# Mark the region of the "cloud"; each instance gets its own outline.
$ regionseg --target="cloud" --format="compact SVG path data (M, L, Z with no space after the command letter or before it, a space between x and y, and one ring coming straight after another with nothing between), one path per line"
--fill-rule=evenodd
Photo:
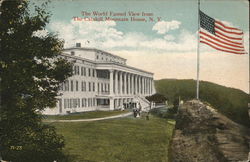
M181 22L174 20L170 21L162 21L158 22L153 26L152 30L157 31L158 34L164 34L171 30L173 30L178 29L181 23Z
M164 38L166 40L171 41L175 39L176 38L172 35L165 35Z
M49 28L54 31L58 33L59 37L65 39L65 48L75 46L75 42L81 42L83 47L91 47L98 48L109 51L118 50L124 50L131 51L135 50L140 51L150 51L156 53L177 52L196 52L197 48L197 32L193 33L184 29L178 31L175 35L167 34L163 34L155 36L146 35L145 33L135 32L123 32L117 29L117 24L113 21L99 21L101 22L94 21L90 22L74 21L73 20L69 23L61 22L54 22L50 24ZM203 44L200 44L200 52L217 52L216 50ZM244 33L244 42L246 51L249 51L249 30ZM38 35L42 35L48 31L40 31L35 34ZM159 26L159 21L153 26L152 31L157 26ZM230 22L225 23L230 25ZM169 28L174 29L174 27L169 27ZM174 20L170 22L176 22Z
M53 22L49 27L51 30L57 32L59 37L65 39L65 48L74 46L76 42L80 42L83 47L90 47L99 48L105 50L112 51L117 49L122 50L133 51L131 50L150 51L160 53L168 51L182 52L191 51L195 51L197 45L196 40L196 34L183 29L184 30L179 31L175 37L169 34L153 36L138 32L123 32L117 29L116 22L112 21L93 21L89 22L85 21L73 21L73 19L70 23L58 22ZM168 29L165 28L164 31L179 28L180 23L174 20L170 22L164 22L164 24L167 23ZM154 26L152 30L159 25L160 22L157 22Z
M114 40L121 39L123 35L123 32L119 31L115 28L116 24L114 21L88 21L90 22L76 21L73 20L69 23L59 22L55 22L51 23L49 27L52 31L57 32L59 37L64 39L65 41L65 47L69 47L74 45L76 42L80 42L85 46L89 46L94 47L99 46L104 42L105 42L110 39Z

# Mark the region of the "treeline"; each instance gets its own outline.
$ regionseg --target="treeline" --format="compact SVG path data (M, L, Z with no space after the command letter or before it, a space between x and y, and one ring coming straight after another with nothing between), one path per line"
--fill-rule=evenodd
M240 90L223 86L209 82L204 81L200 81L200 100L204 102L208 102L210 104L220 112L236 122L244 125L250 127L249 121L248 110L248 101L250 104L250 99L249 95L244 92ZM168 99L170 103L175 102L179 97L185 101L196 98L196 80L187 80L165 79L155 81L156 91L161 94L165 95Z

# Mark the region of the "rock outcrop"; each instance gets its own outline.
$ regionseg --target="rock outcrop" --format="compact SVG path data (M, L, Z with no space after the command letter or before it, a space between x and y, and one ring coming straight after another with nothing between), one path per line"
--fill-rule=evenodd
M176 126L171 147L172 161L177 162L213 162L236 161L248 161L249 152L250 130L234 122L218 112L210 106L196 100L192 100L187 102L180 106L177 117Z

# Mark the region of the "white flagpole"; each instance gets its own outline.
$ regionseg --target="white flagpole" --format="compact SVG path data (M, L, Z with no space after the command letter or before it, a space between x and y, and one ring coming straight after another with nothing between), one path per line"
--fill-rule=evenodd
M199 73L200 59L200 50L199 52L200 44L200 33L199 35L200 27L200 13L199 15L200 9L200 0L198 0L198 40L197 44L198 42L197 47L197 83L196 87L197 85L196 89L197 87L196 92L196 99L199 100Z

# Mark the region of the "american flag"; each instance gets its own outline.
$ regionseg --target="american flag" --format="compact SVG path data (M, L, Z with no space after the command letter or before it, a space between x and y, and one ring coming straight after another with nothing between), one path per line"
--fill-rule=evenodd
M201 28L199 34L200 32L200 42L205 44L217 50L229 53L242 55L240 54L246 54L244 47L243 36L243 34L242 30L232 27L230 27L222 23L222 22L210 17L201 11L200 12L200 26Z

